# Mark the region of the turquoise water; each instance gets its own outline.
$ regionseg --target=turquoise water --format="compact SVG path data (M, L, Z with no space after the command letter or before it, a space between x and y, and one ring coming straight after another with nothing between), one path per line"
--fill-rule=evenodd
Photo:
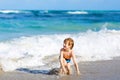
M56 64L55 62L49 62L52 61L56 61L59 59L54 57L59 55L60 50L63 46L63 40L68 37L70 37L74 39L75 44L74 49L73 47L75 53L79 59L76 61L88 61L105 60L109 60L120 56L120 44L119 46L120 40L120 11L79 11L68 10L62 11L57 11L31 10L0 10L0 65L2 65L3 70L6 71L12 71L21 68L48 65L47 63L51 63ZM46 56L51 59L46 60ZM53 57L55 58L50 58ZM52 65L55 66L57 65Z
M62 11L53 11L35 10L1 10L0 13L0 31L1 37L0 35L0 40L7 40L20 37L23 36L39 35L42 34L55 34L59 33L63 34L64 33L68 33L72 34L73 33L86 32L87 30L98 31L104 28L106 28L112 30L120 30L120 25L119 27L120 21L120 11L74 11L70 10Z

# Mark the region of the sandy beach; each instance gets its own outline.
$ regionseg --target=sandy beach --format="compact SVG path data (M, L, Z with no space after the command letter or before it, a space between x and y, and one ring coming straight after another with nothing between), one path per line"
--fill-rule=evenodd
M1 70L0 75L0 80L119 80L120 78L119 73L120 75L120 60L118 57L118 59L103 61L87 62L81 62L80 61L79 66L81 73L80 77L79 75L78 77L75 72L73 72L73 74L68 76L68 75L65 76L51 75L45 74L47 73L47 69L46 71L44 70L32 70L26 69L18 70L11 72L2 72ZM74 68L75 67L71 67L74 69L72 70L75 71Z

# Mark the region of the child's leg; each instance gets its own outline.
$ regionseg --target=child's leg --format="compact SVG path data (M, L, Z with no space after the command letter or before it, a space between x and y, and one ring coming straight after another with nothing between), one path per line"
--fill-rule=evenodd
M62 62L60 62L61 67L60 68L60 73L62 74L66 74L63 69L62 67L62 63L65 69L66 69L67 62L66 64L66 62L63 58Z
M71 74L71 70L70 63L68 63L67 66L67 74L70 75Z
M60 72L58 73L63 74L63 70L61 66L60 68Z

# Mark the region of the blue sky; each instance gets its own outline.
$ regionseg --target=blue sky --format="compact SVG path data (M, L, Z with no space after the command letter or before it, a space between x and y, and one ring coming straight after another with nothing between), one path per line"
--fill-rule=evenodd
M120 0L9 0L11 1L7 0L0 0L0 9L26 9L24 10L29 9L30 9L34 10L32 9L43 10L120 10L120 5L119 7Z

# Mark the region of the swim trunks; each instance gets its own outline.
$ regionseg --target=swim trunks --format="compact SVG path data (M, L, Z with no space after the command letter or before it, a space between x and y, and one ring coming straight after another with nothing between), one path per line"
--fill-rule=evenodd
M69 59L65 59L68 64L71 60Z

